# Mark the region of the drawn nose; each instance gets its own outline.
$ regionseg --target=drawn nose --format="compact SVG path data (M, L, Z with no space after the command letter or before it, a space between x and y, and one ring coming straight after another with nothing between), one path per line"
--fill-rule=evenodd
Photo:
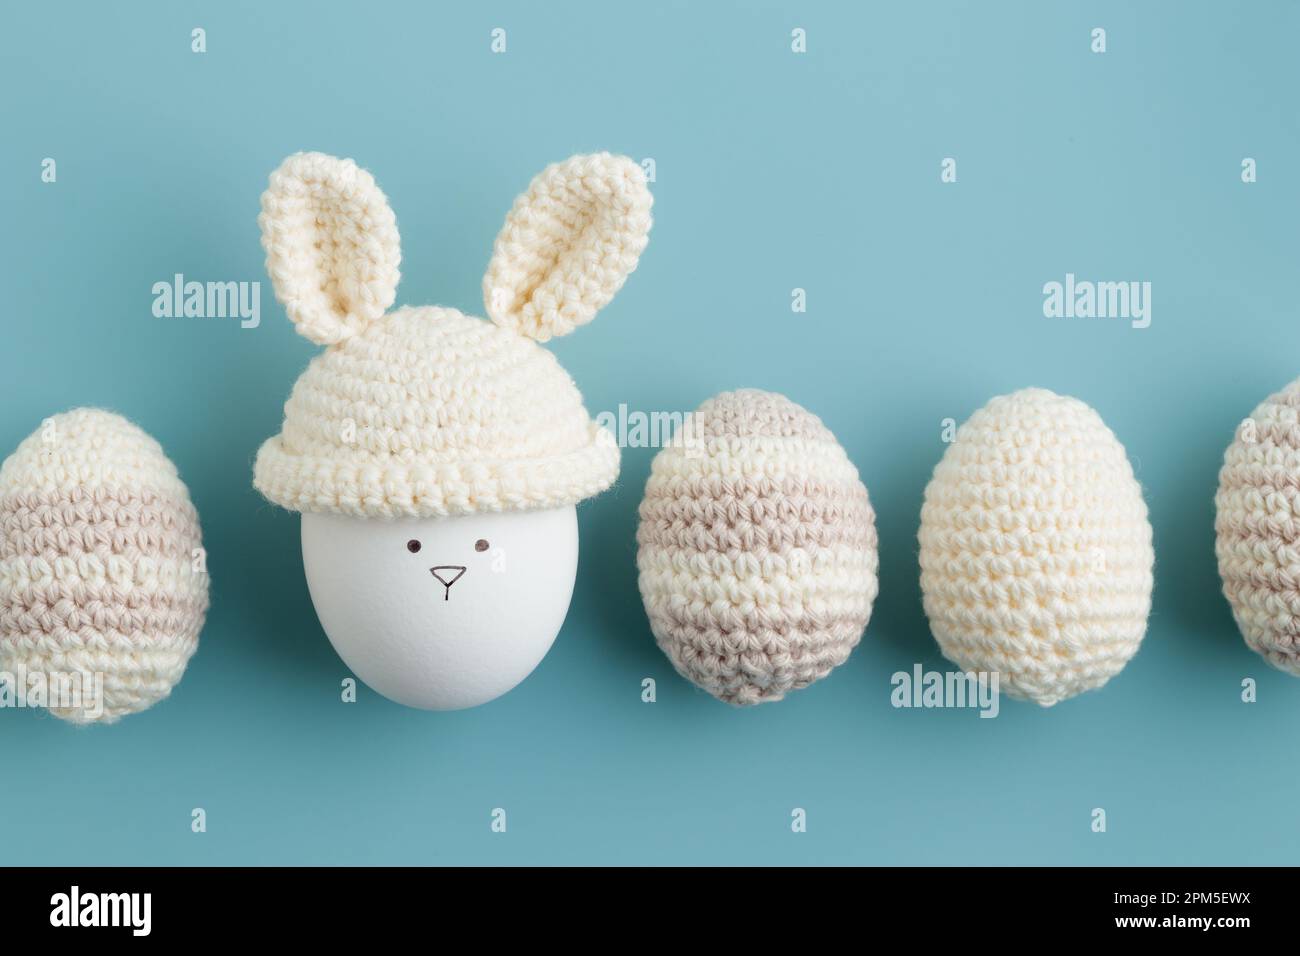
M466 571L466 566L436 566L429 569L432 574L446 588L444 600L449 600L449 594L450 588ZM448 577L448 573L452 574Z

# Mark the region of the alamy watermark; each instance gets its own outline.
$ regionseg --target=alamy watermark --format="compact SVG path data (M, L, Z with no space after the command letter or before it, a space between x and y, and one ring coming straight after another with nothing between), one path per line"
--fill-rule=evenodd
M32 708L76 711L91 721L103 715L104 699L104 674L100 672L74 671L40 671L21 668L16 671L0 671L0 709L19 708Z
M182 273L176 273L172 280L155 282L152 287L154 298L152 309L153 315L158 318L238 318L243 329L256 329L260 324L260 303L261 283L257 281L187 281Z
M891 705L896 708L965 708L978 709L980 718L996 718L1000 709L999 672L951 671L947 672L925 671L918 662L911 672L899 671L891 676Z
M596 424L608 430L615 438L620 448L648 448L681 447L689 455L702 452L705 440L704 430L694 412L630 410L627 404L620 402L616 412L602 411L595 416Z
M1129 320L1132 328L1145 329L1152 324L1152 283L1148 281L1104 281L1078 280L1074 273L1067 273L1064 282L1050 281L1043 285L1043 315L1048 318L1089 318Z
M84 891L74 884L67 893L56 893L50 899L51 910L49 920L51 926L57 928L129 928L135 937L145 937L151 934L152 895L147 892L97 893Z

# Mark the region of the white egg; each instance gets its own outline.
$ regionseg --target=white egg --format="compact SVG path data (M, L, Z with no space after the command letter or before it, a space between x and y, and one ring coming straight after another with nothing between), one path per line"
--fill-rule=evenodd
M384 696L406 706L432 710L453 710L481 705L510 691L534 670L551 647L567 614L576 576L578 539L575 509L572 505L551 509L432 518L375 519L316 513L302 514L302 550L307 580L318 617L335 650L360 680Z

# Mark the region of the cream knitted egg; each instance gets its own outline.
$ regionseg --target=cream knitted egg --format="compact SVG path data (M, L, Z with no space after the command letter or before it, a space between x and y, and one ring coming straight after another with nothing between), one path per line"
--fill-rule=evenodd
M16 696L74 723L109 722L148 708L169 695L196 649L208 604L208 586L197 515L184 484L156 441L121 416L97 409L79 409L49 418L0 467L0 668Z
M640 590L656 641L680 674L722 701L740 706L774 701L821 678L847 659L866 627L877 592L877 538L868 493L842 447L817 417L780 395L744 389L711 398L687 419L671 444L656 455L640 511L638 562Z
M993 399L962 426L937 467L925 492L919 536L923 606L944 656L966 671L999 673L999 691L1046 706L1106 684L1134 656L1145 633L1153 581L1152 532L1142 494L1122 446L1094 410L1082 402L1041 389L1028 389Z
M1224 590L1237 624L1248 646L1281 670L1300 677L1300 529L1300 386L1299 380L1261 403L1239 427L1225 454L1216 497L1216 553Z

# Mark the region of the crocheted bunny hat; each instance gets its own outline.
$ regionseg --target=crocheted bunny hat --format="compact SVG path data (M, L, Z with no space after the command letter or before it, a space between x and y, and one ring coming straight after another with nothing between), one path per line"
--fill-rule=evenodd
M274 292L301 334L329 348L311 361L287 400L282 433L263 443L254 465L254 485L266 498L290 510L383 518L444 516L569 505L607 489L618 475L619 453L614 436L589 418L575 384L550 351L537 344L586 324L620 289L647 244L652 200L641 167L629 158L604 153L575 156L540 172L508 213L482 284L490 322L442 307L403 307L389 313L399 280L400 244L394 215L371 175L353 162L317 153L291 155L270 178L259 220Z

